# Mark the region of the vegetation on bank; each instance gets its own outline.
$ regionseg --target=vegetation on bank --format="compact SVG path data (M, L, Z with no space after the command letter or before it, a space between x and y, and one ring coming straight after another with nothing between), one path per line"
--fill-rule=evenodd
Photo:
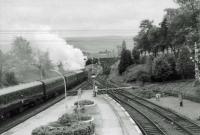
M147 82L162 82L178 80L183 79L189 79L194 78L194 61L190 58L194 56L194 44L197 43L199 47L199 30L200 22L199 24L200 10L200 1L196 0L177 0L174 2L179 3L180 7L176 9L167 9L162 21L159 26L154 25L153 22L147 19L142 21L140 25L140 30L138 34L134 38L135 47L132 51L132 53L123 46L125 46L125 42L122 43L122 50L121 55L120 62L118 66L118 73L121 75L126 74L131 70L130 74L126 80L128 82L136 81Z

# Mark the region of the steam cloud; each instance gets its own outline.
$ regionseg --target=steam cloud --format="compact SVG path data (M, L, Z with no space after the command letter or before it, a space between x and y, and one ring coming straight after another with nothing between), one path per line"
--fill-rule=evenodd
M29 26L29 29L22 28L23 30L20 34L20 32L15 35L15 37L17 36L21 36L30 42L30 44L33 49L34 50L38 50L38 49L43 52L47 52L48 50L50 59L54 64L60 64L58 63L62 62L65 70L77 70L83 68L84 68L85 63L84 58L85 58L81 50L72 46L72 45L67 44L67 42L62 38L58 35L54 33L52 33L50 28L45 26L36 26L38 27ZM31 27L31 31L30 29Z

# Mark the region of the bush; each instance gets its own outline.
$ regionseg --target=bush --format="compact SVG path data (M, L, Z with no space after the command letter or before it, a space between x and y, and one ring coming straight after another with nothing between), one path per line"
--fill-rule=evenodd
M94 103L94 102L90 100L80 100L79 103L80 106L89 105L95 104ZM77 100L74 104L74 105L78 105L78 101Z
M139 64L137 65L133 65L127 68L126 72L124 73L125 77L125 81L128 82L133 82L138 80L138 78L137 80L138 76L141 72L145 72L149 74L150 76L150 74L149 70L150 72L149 67L147 64Z
M151 77L147 72L143 71L139 71L138 73L137 71L137 80L142 82L144 84L146 82L150 82L151 81Z
M46 134L49 130L50 129L46 126L42 126L38 128L37 128L32 131L32 135L46 135Z
M71 126L72 123L77 122L77 116L74 114L67 114L67 113L63 115L58 119L58 123L59 123L66 126Z
M81 113L77 114L67 114L67 113L63 115L58 119L57 123L51 123L55 125L55 126L59 126L59 124L63 125L64 126L70 126L74 123L78 122L79 121L84 121L92 119L91 118L91 116L87 116L87 115Z
M173 69L170 64L166 56L167 55L162 55L160 56L155 58L153 62L152 69L152 76L155 81L166 81L170 79L170 75L171 77L173 74Z
M56 128L48 126L44 126L37 128L32 131L32 135L90 135L94 134L95 125L92 123L72 123L74 124L69 127L64 127L66 126L60 127L56 127Z

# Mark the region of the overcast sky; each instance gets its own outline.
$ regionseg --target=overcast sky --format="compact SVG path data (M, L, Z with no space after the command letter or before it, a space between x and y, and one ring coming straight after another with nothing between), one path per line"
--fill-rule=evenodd
M159 23L161 21L164 14L164 8L172 8L178 6L171 0L0 0L0 30L4 32L4 33L8 30L19 30L23 28L23 27L27 28L30 26L48 26L53 30L58 32L65 36L87 36L122 35L128 35L133 36L137 33L139 24L140 24L141 20L148 18L149 19L154 20L155 23Z

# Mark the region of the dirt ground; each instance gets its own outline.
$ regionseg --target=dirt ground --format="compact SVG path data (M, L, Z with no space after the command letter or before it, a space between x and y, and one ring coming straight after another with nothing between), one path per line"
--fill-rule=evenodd
M180 107L179 104L179 99L174 97L163 97L159 100L161 101L156 101L155 98L154 98L148 100L156 104L164 107L169 108L189 118L193 120L195 120L199 119L200 115L200 104L198 103L187 100L184 99L183 102L183 107Z

